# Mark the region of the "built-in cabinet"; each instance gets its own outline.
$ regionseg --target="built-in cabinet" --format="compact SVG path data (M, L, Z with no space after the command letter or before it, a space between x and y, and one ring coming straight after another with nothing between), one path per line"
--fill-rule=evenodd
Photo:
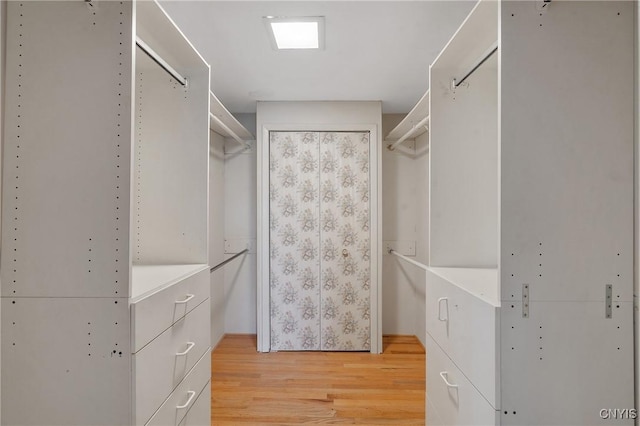
M430 255L427 276L427 424L496 424L511 425L634 424L630 416L602 417L601 409L634 408L633 351L633 77L634 6L631 2L480 1L430 68L430 204L429 221Z
M155 1L105 1L31 2L8 2L7 10L5 123L3 165L2 240L2 424L43 425L206 424L210 417L210 329L208 239L209 67Z

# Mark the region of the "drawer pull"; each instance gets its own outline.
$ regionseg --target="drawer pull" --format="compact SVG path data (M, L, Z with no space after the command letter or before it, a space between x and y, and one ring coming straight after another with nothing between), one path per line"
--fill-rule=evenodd
M187 355L190 351L195 345L195 343L193 342L187 342L187 348L185 351L181 352L178 352L174 355L178 356L182 356Z
M447 321L448 319L448 297L442 297L438 299L438 320L441 321ZM446 309L447 315L444 319L442 316L442 302L446 302Z
M187 294L185 300L175 301L176 304L184 304L188 302L196 296L193 294Z
M185 404L176 406L176 409L183 409L188 407L191 403L196 394L196 392L194 391L189 391L186 393L190 396L189 397Z
M448 380L447 375L448 377L448 372L444 371L439 373L441 377L447 386L447 387L454 388L458 388L458 385L450 383Z

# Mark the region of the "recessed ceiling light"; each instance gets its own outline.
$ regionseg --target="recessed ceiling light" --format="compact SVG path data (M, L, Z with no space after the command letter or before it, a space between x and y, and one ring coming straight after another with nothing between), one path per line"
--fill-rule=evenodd
M274 49L280 50L291 49L322 49L324 46L324 17L274 17L268 16L264 18Z

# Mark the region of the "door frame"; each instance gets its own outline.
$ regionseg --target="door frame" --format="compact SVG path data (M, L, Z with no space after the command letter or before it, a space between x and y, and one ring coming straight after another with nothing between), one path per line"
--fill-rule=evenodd
M371 311L371 353L382 353L383 348L382 335L382 245L381 190L382 180L380 174L381 168L381 143L377 124L301 124L263 124L259 130L262 140L257 145L257 284L257 351L262 352L270 352L270 295L269 228L269 165L270 131L324 132L370 132L370 175L371 201L370 205L371 235L371 291L370 295Z

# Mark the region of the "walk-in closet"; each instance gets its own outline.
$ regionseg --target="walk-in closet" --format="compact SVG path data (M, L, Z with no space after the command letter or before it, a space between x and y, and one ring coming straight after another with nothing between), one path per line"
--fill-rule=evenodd
M0 253L0 425L109 425L172 426L302 424L520 425L634 425L638 417L638 340L639 190L640 7L633 1L494 0L354 1L0 0L1 249Z

